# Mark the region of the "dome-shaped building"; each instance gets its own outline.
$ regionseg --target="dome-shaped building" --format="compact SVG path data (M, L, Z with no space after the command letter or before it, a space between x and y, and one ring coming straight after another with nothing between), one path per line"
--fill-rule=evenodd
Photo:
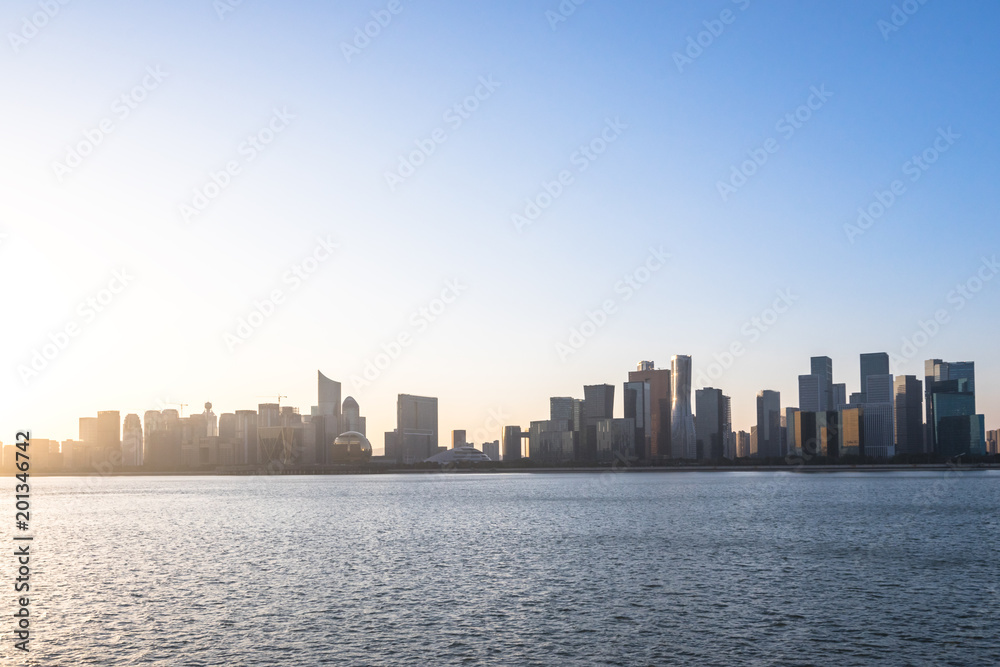
M372 448L370 443L364 435L355 431L348 431L338 436L333 442L328 460L332 463L354 463L369 461L372 455Z

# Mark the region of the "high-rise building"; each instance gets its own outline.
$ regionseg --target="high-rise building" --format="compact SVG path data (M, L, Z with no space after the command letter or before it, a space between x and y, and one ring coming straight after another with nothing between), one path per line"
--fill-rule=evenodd
M819 457L836 458L840 456L841 445L840 414L837 410L831 411L799 411L794 414L794 423L791 427L794 432L794 439L797 446L795 454L808 458Z
M174 409L166 409L161 412L153 410L145 411L144 416L144 465L154 470L169 471L180 469L182 464L182 426L178 411Z
M915 375L898 376L894 381L895 424L897 453L906 454L924 454L924 443L922 383Z
M318 383L318 414L325 416L340 416L341 412L341 383L330 379L324 375L321 371L317 371Z
M736 458L736 440L732 425L732 414L731 397L724 395L721 398L722 402L723 430L723 457L730 459Z
M365 417L361 416L359 406L356 400L349 395L343 402L341 416L337 428L340 432L337 436L349 432L355 432L366 436L366 421Z
M122 465L128 467L137 467L143 465L143 426L138 414L128 414L125 418L122 430Z
M399 394L397 401L397 435L399 452L403 463L412 463L421 462L438 452L438 399L434 397L427 397Z
M860 446L860 455L865 457L885 459L894 457L895 451L895 418L893 402L866 402L862 406L863 435Z
M987 431L987 453L993 455L1000 454L1000 429Z
M832 409L833 401L833 383L832 358L825 356L811 357L810 364L810 374L818 377L818 391L819 405L818 410L826 411ZM803 410L807 409L801 405L799 407Z
M204 405L204 411L202 415L206 426L206 432L200 435L210 437L219 436L217 417L213 411L211 402L206 402Z
M671 418L671 457L679 459L695 459L697 455L695 426L691 403L691 357L687 355L673 355L671 362L671 399L672 403Z
M832 403L829 409L839 409L848 403L846 388L846 384L844 383L833 384L833 394Z
M528 455L533 461L548 463L559 463L572 461L575 455L575 444L574 433L571 429L572 422L569 419L530 421Z
M975 380L975 362L945 362L939 359L925 361L925 393L927 422L925 448L941 456L980 455L985 453L985 417L976 413Z
M890 374L889 361L888 353L880 352L878 353L864 353L860 355L860 394L865 395L869 389L867 389L868 377L872 375L886 375ZM867 398L863 396L861 403L869 402Z
M864 439L864 408L860 406L848 407L840 410L840 457L857 457L862 455Z
M749 437L749 457L758 457L758 429L755 424L751 429Z
M92 447L92 453L102 461L114 464L121 460L121 444L122 422L119 411L99 411L97 415L96 430L96 441Z
M757 400L757 455L761 458L776 458L781 456L780 435L780 423L781 419L780 404L780 392L771 390L763 390L758 393Z
M652 449L651 443L653 434L652 427L652 413L651 386L649 382L641 381L629 381L624 384L623 398L624 402L624 418L632 418L635 428L635 455L638 459L643 460L650 458Z
M629 382L645 382L649 384L650 390L650 441L648 453L649 459L670 458L671 422L672 405L671 400L671 371L667 369L656 369L653 361L641 361L637 366L637 370L629 372L628 378Z
M463 447L467 445L466 436L466 430L452 430L452 448Z
M258 461L258 440L257 436L258 416L256 410L238 410L235 414L234 455L236 465L256 465Z
M747 458L751 456L751 452L750 433L741 430L736 435L736 449L735 456L738 458Z
M614 392L614 386L609 384L601 385L585 385L584 390L584 425L585 429L582 438L581 459L590 461L597 459L597 421L613 418Z
M801 410L796 407L785 407L786 440L781 453L783 456L791 454L802 455L801 449L802 445L797 436L798 431L796 425L796 416Z
M725 429L725 406L721 389L707 387L695 391L697 416L695 424L696 438L696 458L700 460L707 459L721 459L724 453Z
M505 426L503 432L503 460L504 462L522 459L522 431L520 426Z
M481 448L484 454L490 458L490 460L496 462L500 460L500 440L494 440L496 441L482 443Z
M799 406L802 411L809 412L815 412L820 410L823 404L822 389L822 384L823 380L819 375L809 374L809 375L798 375L799 399Z
M598 461L627 463L636 459L635 442L636 429L634 420L630 418L617 419L611 418L597 420L595 424L596 438L596 457Z

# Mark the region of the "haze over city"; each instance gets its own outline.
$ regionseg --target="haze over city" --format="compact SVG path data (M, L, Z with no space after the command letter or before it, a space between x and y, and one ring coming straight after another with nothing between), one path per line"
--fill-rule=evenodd
M21 1L4 6L0 20L15 35L0 82L19 102L0 111L5 147L0 173L8 187L0 204L0 290L7 308L3 434L30 427L40 438L75 439L78 419L104 409L138 413L177 402L229 412L275 400L307 410L315 401L315 369L341 381L366 414L376 453L395 422L396 395L438 396L441 432L480 429L496 410L520 425L546 415L549 396L578 396L584 384L620 383L641 359L667 368L672 354L692 355L694 387L710 384L731 395L734 428L749 430L759 389L774 389L791 406L811 356L831 356L835 381L859 392L858 354L887 351L895 374L922 375L924 359L975 360L979 406L989 430L1000 426L1000 348L995 344L1000 288L998 273L996 86L995 6L925 4L896 26L891 3L847 2L801 14L758 2L627 7L587 1L566 14L556 2L465 6L302 3L296 12L258 1L225 7L189 0L161 7L64 5L34 34L22 26L38 5ZM357 38L372 20L383 22L367 40ZM47 344L59 349L37 362Z

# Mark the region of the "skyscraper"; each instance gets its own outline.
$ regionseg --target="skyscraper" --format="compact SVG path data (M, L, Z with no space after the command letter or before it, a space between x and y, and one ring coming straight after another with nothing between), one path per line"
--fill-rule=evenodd
M894 384L895 420L897 453L908 454L919 454L924 453L924 447L922 382L915 376L909 375L896 377Z
M722 459L724 452L726 406L721 389L707 387L695 391L697 416L695 424L696 440L696 459Z
M671 371L667 369L656 369L653 361L641 361L637 366L637 370L629 372L628 376L629 382L648 382L650 389L650 407L651 411L650 426L651 435L648 456L653 459L670 457L671 423L672 406L671 401Z
M397 446L403 463L421 462L438 452L438 398L399 394L397 401Z
M925 447L942 456L954 456L966 454L977 455L985 453L985 420L983 415L976 414L975 380L975 362L945 362L939 359L925 361L925 388L927 422Z
M825 356L811 357L810 364L810 374L818 377L818 389L819 403L818 410L825 411L832 409L833 395L833 385L832 358ZM800 409L805 410L806 408L800 405Z
M695 459L697 455L695 425L691 407L691 357L687 355L673 355L671 362L671 398L672 402L671 419L671 458Z
M650 458L652 434L651 424L652 420L651 392L650 383L642 381L629 381L624 384L624 417L633 419L635 431L635 456L641 460Z
M822 379L818 374L798 375L799 399L799 408L805 412L815 412L826 408L820 408L823 404L822 393Z
M864 395L868 391L867 386L869 376L874 375L887 375L890 373L889 364L889 357L887 353L882 352L878 353L864 353L860 355L860 393ZM863 396L861 403L869 402L867 398Z
M759 458L775 458L781 456L780 437L780 392L771 390L763 390L758 393L757 400L757 450Z
M136 467L143 465L143 428L141 420L137 414L128 414L125 418L122 431L122 465L128 467Z
M584 431L582 439L583 443L581 454L582 460L595 460L597 456L597 421L613 418L614 392L614 386L609 384L600 385L585 385L584 390Z

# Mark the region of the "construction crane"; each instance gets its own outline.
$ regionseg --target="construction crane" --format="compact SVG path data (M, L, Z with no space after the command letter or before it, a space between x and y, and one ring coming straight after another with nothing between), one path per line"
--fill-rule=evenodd
M183 409L189 405L190 404L176 403L166 403L169 405L175 405L180 407L180 417L183 418Z

